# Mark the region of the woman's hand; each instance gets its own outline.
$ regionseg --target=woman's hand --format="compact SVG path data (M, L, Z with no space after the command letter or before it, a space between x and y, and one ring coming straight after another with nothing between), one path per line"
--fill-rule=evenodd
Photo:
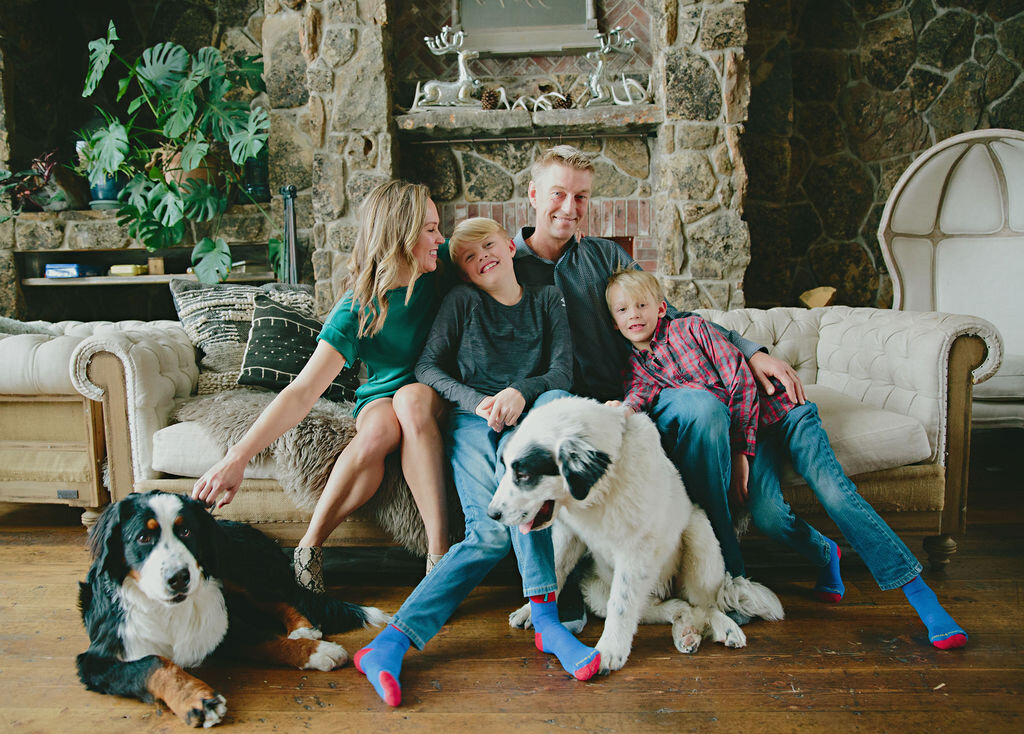
M605 401L604 405L611 407L624 407L627 412L630 414L637 412L629 405L624 405L622 401L618 400L608 400L610 401Z
M192 498L203 502L208 506L215 506L219 508L231 502L242 482L246 462L234 458L230 452L200 477L195 483L191 494Z
M486 419L490 428L496 432L501 432L506 427L515 425L525 408L525 398L516 388L508 387L493 396L487 397L480 401L475 410L476 414Z
M788 363L763 352L756 352L748 361L754 376L768 395L774 395L775 388L771 381L772 376L782 383L790 400L798 404L806 403L806 397L803 384L796 372Z
M748 499L749 463L746 455L741 452L732 452L732 465L729 495L732 501L738 505L745 505Z

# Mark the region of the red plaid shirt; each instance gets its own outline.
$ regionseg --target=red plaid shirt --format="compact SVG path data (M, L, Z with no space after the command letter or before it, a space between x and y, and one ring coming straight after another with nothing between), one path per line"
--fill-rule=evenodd
M759 390L753 374L742 353L717 328L710 328L707 321L695 314L674 319L661 318L646 352L633 349L629 365L624 372L624 402L638 412L650 410L663 388L691 388L709 391L729 408L731 419L730 437L733 448L753 457L758 426L773 425L794 407L779 382L775 380L776 392L770 396Z

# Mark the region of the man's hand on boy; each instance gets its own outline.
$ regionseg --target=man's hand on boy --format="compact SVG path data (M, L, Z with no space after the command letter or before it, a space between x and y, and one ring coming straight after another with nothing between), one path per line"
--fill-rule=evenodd
M802 382L793 368L785 361L774 357L764 352L757 352L749 360L749 364L755 377L768 395L774 394L775 388L771 381L772 377L778 379L785 388L788 396L793 403L802 404L806 402L806 396Z
M493 396L489 396L480 401L475 410L476 414L486 419L490 428L496 432L501 432L505 427L514 426L525 408L525 398L516 388L508 387Z
M741 452L733 452L729 494L732 501L738 505L745 505L748 499L749 462L746 455Z

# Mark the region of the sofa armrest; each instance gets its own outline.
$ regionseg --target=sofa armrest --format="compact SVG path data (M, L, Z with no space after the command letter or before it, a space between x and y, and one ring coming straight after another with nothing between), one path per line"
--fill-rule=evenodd
M942 463L947 446L950 389L965 392L969 398L972 382L987 379L1001 360L1002 344L993 324L978 317L931 312L911 312L837 306L823 309L818 350L818 383L840 391L867 404L913 417L924 424L932 450L932 460ZM954 347L962 337L973 337L979 341L968 356L967 340L960 343L958 359L954 359Z
M132 491L135 481L156 478L152 466L152 435L166 425L176 401L191 394L196 386L198 375L194 348L183 329L174 322L155 322L130 330L97 334L83 340L72 355L71 374L73 385L82 395L104 403L104 421L112 499L116 501Z

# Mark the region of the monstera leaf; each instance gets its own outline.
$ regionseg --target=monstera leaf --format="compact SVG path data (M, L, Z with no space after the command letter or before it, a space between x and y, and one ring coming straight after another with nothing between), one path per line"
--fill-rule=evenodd
M89 168L89 179L90 185L96 185L103 182L107 175L113 175L125 161L129 150L128 131L119 121L113 120L93 133L88 142L90 150L89 155L92 164Z
M188 51L178 44L165 42L157 44L143 52L140 64L136 67L135 72L158 93L165 92L175 86L183 77L190 58Z
M183 172L188 172L193 170L200 165L209 151L209 146L201 132L200 132L195 140L188 142L181 151L180 161L180 165Z
M228 139L230 157L236 164L241 165L248 159L257 155L265 144L270 124L268 116L265 110L261 108L256 108L249 113L244 128L230 135Z
M95 39L88 44L90 62L82 94L83 97L88 97L95 91L109 63L114 46L113 41L119 40L113 21L109 21L106 38Z
M184 202L176 189L163 182L156 184L147 196L147 203L153 217L159 221L163 227L173 227L184 219Z
M208 221L227 210L228 201L225 194L219 191L216 186L206 181L195 179L185 179L182 184L184 208L184 213L187 218L199 222Z
M201 282L208 283L216 283L225 279L230 271L231 267L231 254L230 249L222 236L215 239L207 237L196 244L192 252L191 258L194 271Z

